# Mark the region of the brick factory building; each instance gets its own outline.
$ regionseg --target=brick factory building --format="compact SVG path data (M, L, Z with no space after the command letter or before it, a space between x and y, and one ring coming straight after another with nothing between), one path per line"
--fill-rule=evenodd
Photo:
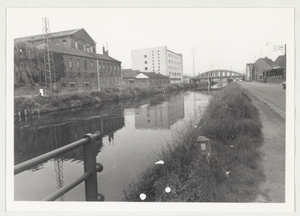
M122 83L121 74L121 62L109 56L108 51L103 48L103 54L98 54L96 51L96 43L83 28L79 29L51 33L51 42L52 52L62 53L62 60L65 66L65 69L63 77L55 83L56 87L60 92L81 91L100 90L114 88L120 88ZM44 34L31 36L14 39L16 42L25 42L33 44L39 48L43 48L44 44L43 40Z

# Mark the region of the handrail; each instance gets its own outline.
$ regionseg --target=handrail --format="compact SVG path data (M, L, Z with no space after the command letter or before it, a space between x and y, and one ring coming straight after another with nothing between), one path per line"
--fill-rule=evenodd
M19 173L24 171L51 159L67 152L84 145L85 143L86 145L89 141L89 138L86 137L79 140L62 147L54 150L50 152L44 154L17 165L14 168L14 173L15 175Z
M97 181L97 172L101 172L104 167L100 164L96 163L95 141L101 137L101 133L97 131L95 134L87 134L81 139L65 146L52 151L32 159L22 163L14 166L14 175L24 171L42 163L76 148L83 146L84 154L84 174L67 185L61 188L55 192L42 200L44 201L53 201L60 197L79 184L85 180L85 191L86 201L103 201L105 197L101 194L98 194Z
M67 185L61 188L54 193L43 199L43 201L53 201L60 197L67 192L75 187L79 184L84 181L93 174L92 171L88 171L88 172L84 174L80 177L73 181Z

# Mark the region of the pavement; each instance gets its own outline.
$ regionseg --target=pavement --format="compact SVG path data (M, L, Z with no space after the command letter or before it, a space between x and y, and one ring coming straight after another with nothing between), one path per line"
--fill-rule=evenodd
M262 131L264 139L262 147L260 149L262 156L262 160L261 165L263 168L266 179L266 181L260 185L260 193L254 202L275 203L285 203L285 162L286 158L285 154L286 150L285 145L285 129L286 125L285 116L285 109L286 91L283 89L281 84L262 83L254 82L239 82L240 85L251 93L249 95L254 105L259 111L260 119L263 127Z

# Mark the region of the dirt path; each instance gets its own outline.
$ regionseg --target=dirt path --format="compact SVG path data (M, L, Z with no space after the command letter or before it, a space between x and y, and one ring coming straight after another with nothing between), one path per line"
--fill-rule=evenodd
M262 133L263 131L264 140L263 145L260 150L263 156L262 164L266 177L266 181L261 186L261 192L257 198L254 202L260 202L281 203L285 202L285 119L284 115L277 110L272 108L272 104L270 104L266 101L259 99L253 94L249 93L253 103L259 110L260 118L263 126Z

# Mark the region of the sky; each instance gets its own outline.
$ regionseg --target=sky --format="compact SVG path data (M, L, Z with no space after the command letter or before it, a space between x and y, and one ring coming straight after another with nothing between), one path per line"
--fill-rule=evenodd
M167 49L183 55L183 74L194 76L192 48L196 50L194 55L195 75L214 69L225 69L245 73L247 63L253 63L259 58L267 57L275 61L278 56L284 54L279 51L273 51L273 45L286 45L289 32L287 27L293 18L291 9L283 8L8 8L7 13L7 39L12 40L19 37L42 34L43 30L42 17L48 17L50 24L50 31L55 32L80 28L84 28L97 44L97 53L102 54L103 45L108 48L110 56L122 62L122 68L131 68L131 50L135 49L162 46L167 46Z

